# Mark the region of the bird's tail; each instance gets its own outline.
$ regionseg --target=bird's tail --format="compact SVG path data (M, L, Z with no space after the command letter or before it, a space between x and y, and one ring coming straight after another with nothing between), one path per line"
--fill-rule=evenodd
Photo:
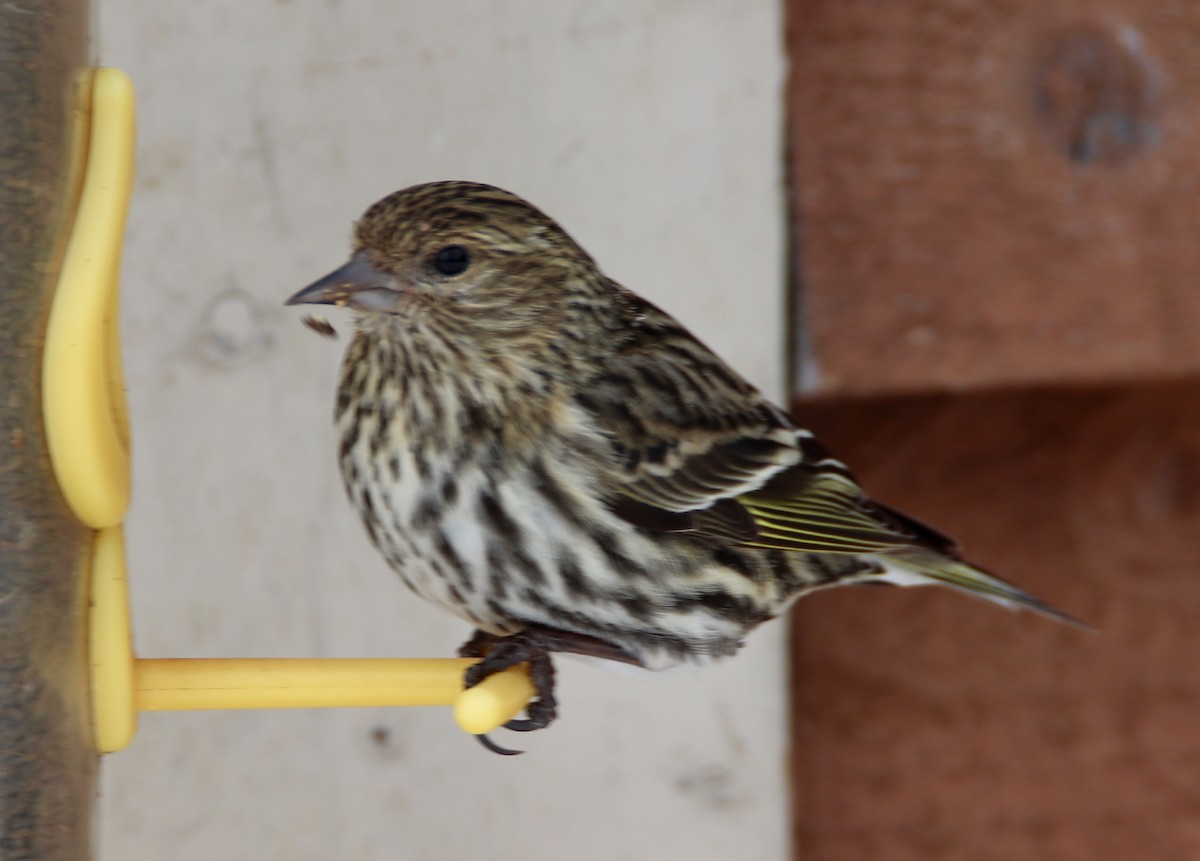
M1055 607L978 568L956 559L931 552L909 552L899 551L870 557L885 568L882 573L875 575L876 579L902 586L942 585L1016 609L1027 609L1075 627L1088 628L1085 624Z

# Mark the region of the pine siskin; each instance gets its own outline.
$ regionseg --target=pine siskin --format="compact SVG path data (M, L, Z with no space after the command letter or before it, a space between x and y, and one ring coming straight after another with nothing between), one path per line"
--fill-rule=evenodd
M374 544L413 591L461 616L479 630L463 653L484 659L468 672L467 684L529 660L539 697L512 729L540 729L555 717L550 652L567 650L655 668L734 654L748 632L814 589L852 583L939 584L1069 621L1062 613L960 559L946 537L866 497L847 468L666 313L607 278L557 223L520 198L495 187L467 182L437 182L404 189L374 204L357 223L350 262L290 298L287 304L336 304L358 310L357 331L346 353L335 406L344 484Z

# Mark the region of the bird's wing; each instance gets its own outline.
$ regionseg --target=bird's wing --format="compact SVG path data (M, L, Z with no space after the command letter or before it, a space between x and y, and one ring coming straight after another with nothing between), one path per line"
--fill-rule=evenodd
M637 526L656 531L686 532L702 537L767 548L830 553L867 553L916 544L945 553L953 543L932 530L869 500L846 468L827 453L808 432L797 429L785 415L669 316L637 298L636 312L628 322L634 335L611 351L589 385L576 395L576 404L608 441L612 451L601 480L607 503L617 515Z
M812 462L801 463L772 479L761 488L739 497L739 503L750 512L758 531L758 537L744 543L765 548L835 553L861 553L884 552L904 547L922 547L940 554L953 554L954 542L923 524L871 500L841 463L826 456Z

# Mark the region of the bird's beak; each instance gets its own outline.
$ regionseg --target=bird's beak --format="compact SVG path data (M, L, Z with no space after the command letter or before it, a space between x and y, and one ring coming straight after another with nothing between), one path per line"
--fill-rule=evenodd
M363 252L359 252L346 264L296 293L286 301L285 305L314 304L330 304L365 311L387 311L394 310L398 292L396 279L371 265Z

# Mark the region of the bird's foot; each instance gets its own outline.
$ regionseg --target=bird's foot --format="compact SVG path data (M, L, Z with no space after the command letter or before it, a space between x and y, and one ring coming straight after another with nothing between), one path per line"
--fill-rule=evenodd
M554 694L554 669L550 654L554 646L538 628L528 628L513 635L501 637L479 630L458 651L462 657L480 657L479 662L468 668L464 677L466 688L473 687L492 675L527 662L536 697L526 706L526 718L509 720L503 727L521 733L545 728L556 718L557 704ZM505 755L514 755L522 752L505 748L493 742L485 735L478 735L479 741L490 751Z
M472 687L497 672L528 662L536 697L526 708L526 718L512 720L504 725L507 730L526 732L544 728L556 718L557 704L554 694L554 670L550 655L555 652L576 654L605 660L642 666L642 661L619 646L592 636L530 624L516 635L498 636L479 629L459 650L459 656L482 659L468 669L465 677L466 687ZM510 756L522 752L503 748L483 735L478 739L488 750Z

